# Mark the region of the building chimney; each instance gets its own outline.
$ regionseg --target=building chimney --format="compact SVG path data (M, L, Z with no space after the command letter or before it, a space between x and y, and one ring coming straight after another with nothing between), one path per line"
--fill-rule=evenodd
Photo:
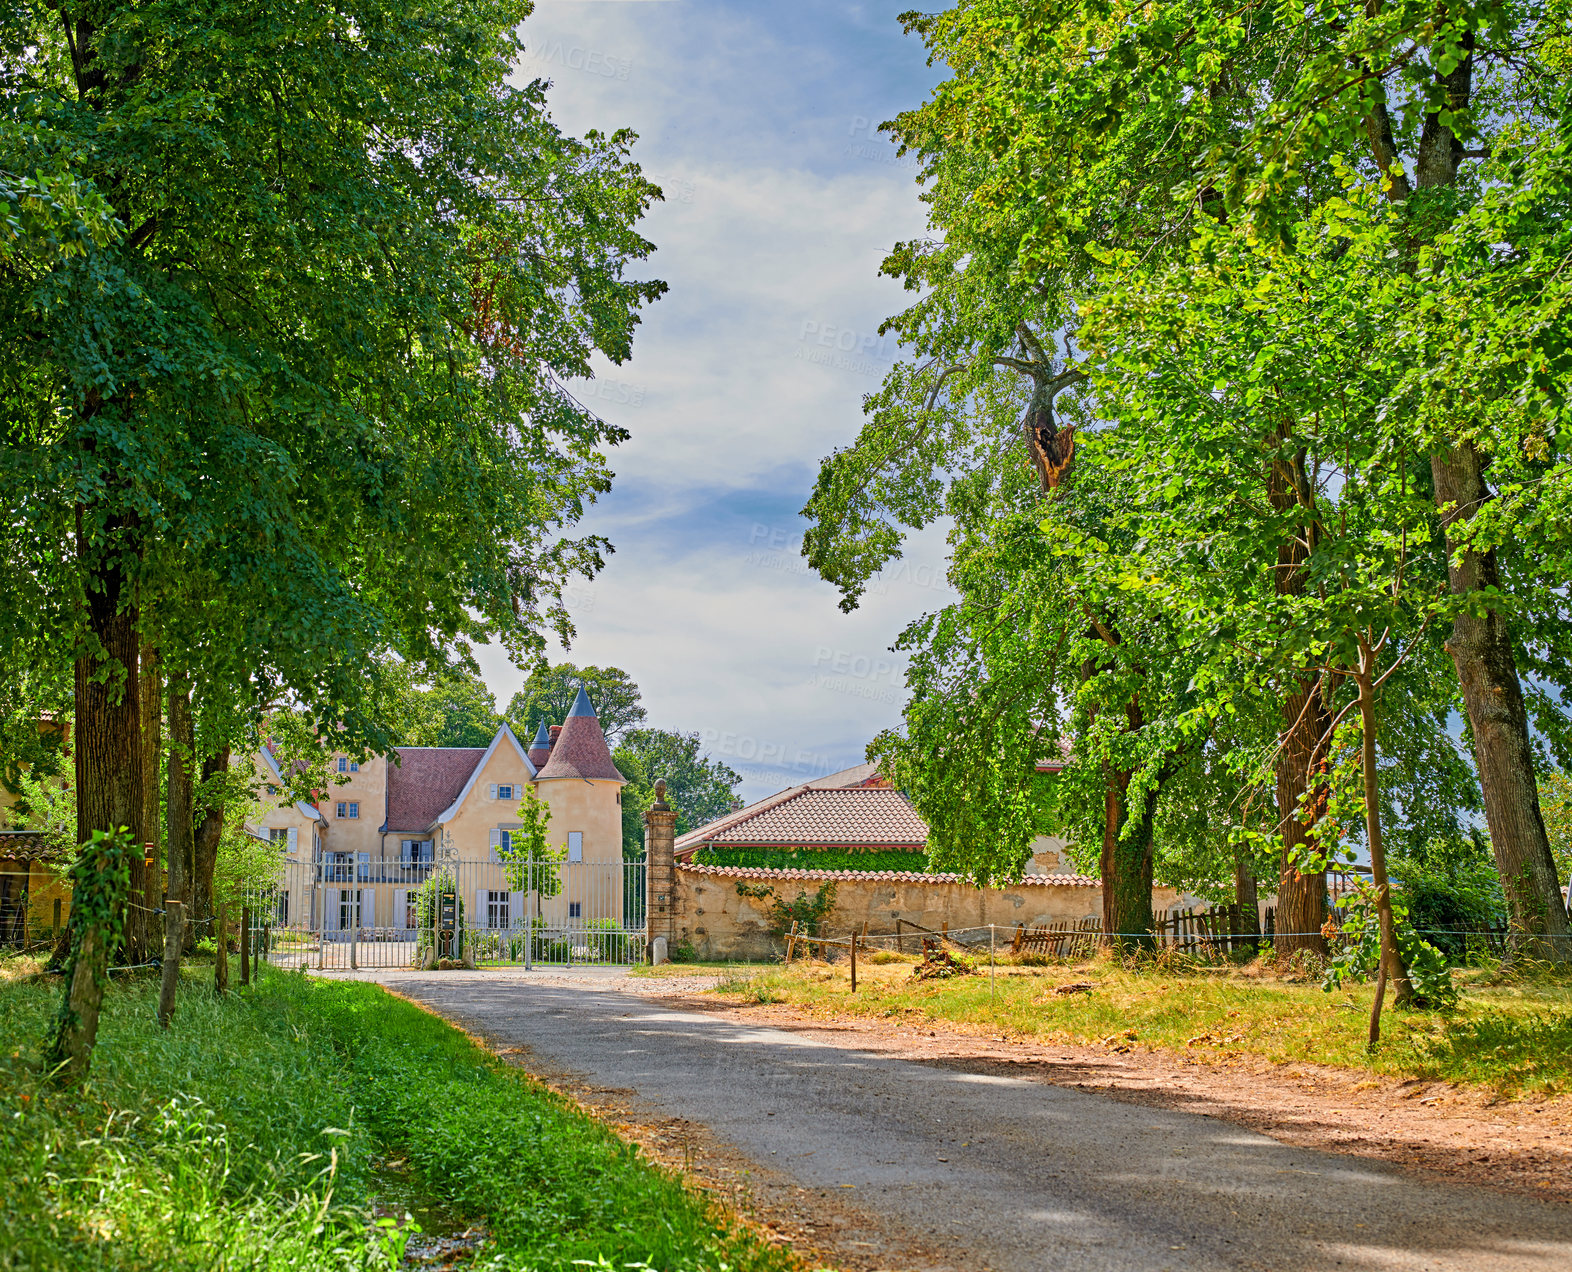
M563 727L562 725L549 726L548 747L554 747L561 732Z

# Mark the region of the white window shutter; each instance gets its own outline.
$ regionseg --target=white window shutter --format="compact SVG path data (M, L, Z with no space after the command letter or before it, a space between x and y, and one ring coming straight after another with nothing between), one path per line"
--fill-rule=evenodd
M492 829L490 832L490 847L495 850L501 847L501 829Z
M405 929L407 920L407 889L394 889L393 894L393 912L388 926L399 929Z
M513 891L510 898L510 919L511 925L514 929L527 928L527 922L525 916L525 900L526 894L522 891Z
M290 853L295 853L298 849L298 828L289 828L287 832L287 848Z
M375 904L375 888L362 888L361 893L360 922L363 927L372 927L376 925Z
M339 927L340 912L339 905L339 889L329 887L325 892L325 912L322 926L325 931L337 931Z
M474 920L475 927L490 927L488 908L488 889L481 888L477 890L476 899L476 916Z
M497 797L497 783L493 783L489 785L489 798L495 800Z
M569 831L568 836L568 862L579 862L583 860L583 833L578 831Z

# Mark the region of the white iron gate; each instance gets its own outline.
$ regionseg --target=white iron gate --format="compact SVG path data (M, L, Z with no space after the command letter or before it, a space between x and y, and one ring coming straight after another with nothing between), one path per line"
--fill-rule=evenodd
M638 963L645 957L645 862L510 862L501 860L383 863L363 859L288 863L277 887L248 897L257 952L282 967L342 968L419 967L444 959L476 967Z

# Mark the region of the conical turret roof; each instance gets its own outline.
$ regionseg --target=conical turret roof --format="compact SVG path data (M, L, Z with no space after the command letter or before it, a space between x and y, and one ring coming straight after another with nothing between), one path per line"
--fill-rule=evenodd
M551 752L551 745L550 738L545 720L541 719L540 725L527 753L527 758L537 771L544 767L549 761Z
M615 766L603 733L587 693L581 688L551 750L549 760L538 774L537 781L571 778L625 782L625 778Z

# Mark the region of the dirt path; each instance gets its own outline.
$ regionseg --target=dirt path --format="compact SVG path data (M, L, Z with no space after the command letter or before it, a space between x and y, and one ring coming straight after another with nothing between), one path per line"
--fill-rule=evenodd
M1214 1116L1266 1134L1283 1143L1385 1161L1456 1183L1495 1188L1560 1202L1572 1202L1572 1100L1502 1100L1478 1089L1416 1080L1400 1081L1308 1064L1283 1065L1247 1058L1211 1062L1135 1047L1118 1052L1104 1046L1070 1045L967 1033L954 1028L895 1026L861 1017L811 1015L783 1006L740 1005L680 991L668 998L690 1009L706 1010L911 1060L1021 1077L1103 1094L1131 1103Z
M1549 1269L1572 1265L1572 1208L1517 1194L1323 1151L1251 1129L1250 1116L1313 1136L1312 1123L1331 1120L1318 1089L1281 1108L1245 1098L1250 1074L1209 1071L1141 1055L1055 1048L847 1021L806 1020L778 1007L739 1007L704 998L671 999L674 986L631 979L400 974L391 986L472 1030L509 1057L572 1091L673 1164L693 1165L780 1237L825 1251L843 1267L1119 1270L1253 1268ZM1379 1119L1356 1110L1343 1078L1350 1126Z

